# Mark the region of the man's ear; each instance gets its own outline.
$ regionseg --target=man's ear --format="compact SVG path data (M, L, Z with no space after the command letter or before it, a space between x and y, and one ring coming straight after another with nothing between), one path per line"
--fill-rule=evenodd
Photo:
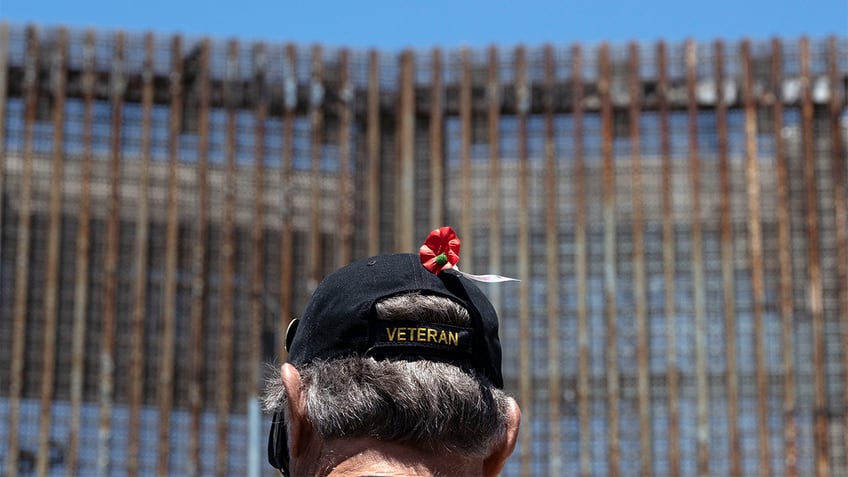
M290 458L297 459L307 450L310 440L314 437L312 427L307 417L305 399L301 385L301 377L299 371L289 363L283 363L281 370L281 379L287 394L288 417L288 439Z
M520 410L514 399L509 398L510 407L507 416L507 423L505 432L502 439L495 445L490 454L483 462L483 476L495 476L499 475L504 466L506 461L513 452L516 445L519 433L521 414Z

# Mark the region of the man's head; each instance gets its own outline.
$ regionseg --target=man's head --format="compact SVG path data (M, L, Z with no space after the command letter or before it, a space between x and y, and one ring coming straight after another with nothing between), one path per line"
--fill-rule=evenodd
M410 455L437 457L445 472L451 473L451 461L480 475L497 474L514 447L519 417L518 405L502 391L501 357L497 317L491 304L474 284L455 270L446 270L436 274L426 270L416 254L382 255L354 263L328 276L318 287L300 319L291 326L287 338L289 357L280 374L271 379L264 406L276 414L269 441L269 459L274 467L283 467L291 457L291 473L326 473L345 458L345 448L354 452L356 445L399 449Z

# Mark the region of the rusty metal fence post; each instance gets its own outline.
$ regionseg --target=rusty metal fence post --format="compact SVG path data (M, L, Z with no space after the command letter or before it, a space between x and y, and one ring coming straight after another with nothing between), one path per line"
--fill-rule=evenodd
M9 409L10 415L9 428L14 430L20 427L21 400L23 395L24 347L26 336L27 302L29 270L33 176L33 131L36 117L38 44L36 28L29 26L26 33L27 60L25 66L23 83L25 99L23 150L23 166L19 212L17 241L19 245L15 259L15 275L11 363L9 382ZM6 473L12 476L17 475L20 446L18 432L9 432L9 440L6 461Z
M59 261L60 257L62 188L64 168L64 159L63 155L66 73L68 31L60 28L55 49L50 60L50 86L53 102L51 114L53 127L48 232L46 256L46 282L44 292L44 332L43 365L42 372L38 455L36 469L40 475L46 474L48 469L50 434L52 422L52 402L54 398L59 297Z

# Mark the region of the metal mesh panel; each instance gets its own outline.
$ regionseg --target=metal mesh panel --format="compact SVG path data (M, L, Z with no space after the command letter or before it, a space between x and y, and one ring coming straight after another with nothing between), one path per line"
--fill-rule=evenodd
M523 409L522 436L504 475L841 475L847 472L845 397L848 393L848 242L846 174L848 39L726 43L572 46L443 51L366 52L103 32L67 31L1 24L0 29L0 399L0 446L6 474L28 475L29 469L85 475L241 475L260 464L265 428L255 406L264 362L282 358L281 337L322 276L348 261L379 252L406 250L435 226L453 224L463 239L463 270L520 277L521 283L485 286L501 317L505 382Z

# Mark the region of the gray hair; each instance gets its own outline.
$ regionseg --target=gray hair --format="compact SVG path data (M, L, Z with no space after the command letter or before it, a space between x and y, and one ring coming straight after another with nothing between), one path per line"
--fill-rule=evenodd
M405 444L424 451L484 457L505 434L510 403L508 396L480 374L451 364L424 360L377 360L371 357L351 356L344 358L310 363L300 369L308 416L318 434L324 439L351 437L367 437ZM466 326L470 320L467 309L447 298L420 294L407 294L385 299L376 305L379 319L424 321ZM268 382L263 404L268 412L285 408L285 393L279 375L279 370L275 370Z

